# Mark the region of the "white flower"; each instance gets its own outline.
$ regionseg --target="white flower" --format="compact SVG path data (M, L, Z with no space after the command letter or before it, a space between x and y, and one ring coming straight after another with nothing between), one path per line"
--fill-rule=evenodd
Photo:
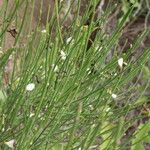
M35 84L33 83L31 83L27 85L26 88L27 91L31 91L34 90L35 86Z
M52 65L53 70L54 68L54 72L57 72L58 70L58 66L53 64Z
M29 117L31 118L32 117L36 114L32 113L30 113Z
M60 55L62 60L65 60L66 58L66 53L62 50L61 49Z
M4 143L8 146L8 147L13 149L15 145L16 141L13 139L7 142Z
M46 29L44 29L40 32L45 33L47 32Z
M98 45L96 47L96 51L102 52L101 51L103 47Z
M91 73L91 69L90 68L86 68L88 69L86 70L88 75Z
M72 37L68 37L70 38L67 38L66 43L68 44L72 41Z
M109 106L106 110L106 112L109 112L111 109Z
M90 110L94 110L94 109L93 105L89 105Z
M112 95L111 95L113 99L116 99L117 97L117 95L113 93Z
M124 61L123 63L123 58L119 58L121 59L118 59L118 64L121 69L122 69L123 65Z
M119 58L121 59L118 59L118 64L121 69L122 69L124 63L125 66L126 65L128 64L125 62L124 62L123 58Z
M114 76L117 76L117 73L115 73Z

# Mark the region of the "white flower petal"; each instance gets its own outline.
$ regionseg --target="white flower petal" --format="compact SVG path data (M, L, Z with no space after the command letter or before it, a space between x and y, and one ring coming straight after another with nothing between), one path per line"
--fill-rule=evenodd
M96 47L96 51L102 52L101 51L103 47L98 45Z
M62 60L65 60L66 58L66 53L62 50L61 49L60 55Z
M113 99L116 99L117 97L117 95L113 93L112 95L111 95Z
M66 59L66 56L62 56L61 59L64 60Z
M54 68L54 72L57 72L58 70L58 66L53 64L52 65L53 70Z
M106 112L108 112L112 109L108 107L106 110Z
M118 64L121 69L122 69L123 65L124 61L123 63L123 58L119 58L121 59L118 59Z
M14 148L14 146L16 142L13 138L12 140L11 140L7 142L5 142L6 145L11 148Z
M72 41L72 37L68 37L70 38L67 38L66 43L68 44Z
M65 52L62 50L60 51L62 52L60 52L62 56L66 56Z
M31 118L32 117L36 114L32 113L30 113L29 117Z
M33 83L31 83L27 85L26 88L27 91L31 91L34 90L35 86L35 84Z
M40 32L45 33L47 32L46 29L44 29Z
M90 110L94 110L94 109L93 105L89 105Z

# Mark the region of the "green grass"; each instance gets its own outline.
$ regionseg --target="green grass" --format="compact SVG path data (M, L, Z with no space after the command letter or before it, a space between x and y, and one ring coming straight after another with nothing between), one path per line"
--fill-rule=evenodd
M78 149L85 150L97 148L107 150L125 150L127 146L132 147L133 150L137 150L137 146L134 146L140 138L138 137L142 134L137 131L127 139L122 142L125 133L135 122L147 116L139 115L128 119L128 114L148 101L143 94L149 84L149 81L145 87L138 87L137 83L131 84L133 78L140 73L143 68L145 68L145 64L150 58L150 47L146 48L135 61L130 59L133 52L140 46L141 42L149 32L149 28L143 33L139 35L126 54L117 55L117 44L125 25L132 15L132 7L119 19L117 24L111 35L108 36L104 28L111 10L109 7L99 20L94 21L94 15L89 26L85 26L85 22L89 17L94 9L98 1L96 0L90 3L83 18L80 18L78 11L69 30L63 34L62 23L59 19L59 10L58 3L56 3L56 12L50 22L47 22L46 29L46 33L41 33L42 29L40 25L31 33L24 46L20 44L22 32L26 29L26 23L33 17L24 15L22 23L17 17L16 13L21 5L26 5L28 9L28 2L16 1L15 7L8 15L4 15L3 27L1 29L0 38L2 42L1 48L3 45L3 41L10 23L15 20L18 31L15 41L12 48L6 49L0 60L0 71L1 75L0 92L0 149L5 150L9 149L5 142L13 139L16 141L15 150L27 150L31 149L40 150L67 150ZM9 84L4 84L5 67L11 55L13 59L13 68L9 76ZM87 50L88 41L91 34L97 26L97 21L101 30L98 31L97 36L91 47ZM120 68L117 61L122 57L127 65ZM35 88L31 91L27 91L26 86L31 83L35 83ZM113 48L115 52L111 59L106 62L108 54ZM66 59L62 59L61 50L66 54ZM143 133L149 127L146 123ZM135 96L131 95L138 91L141 91ZM112 94L117 94L116 98L112 98ZM80 8L80 0L77 7ZM71 36L71 42L67 41ZM50 35L53 31L55 35ZM90 64L94 64L94 72L92 65ZM91 6L94 8L90 11Z

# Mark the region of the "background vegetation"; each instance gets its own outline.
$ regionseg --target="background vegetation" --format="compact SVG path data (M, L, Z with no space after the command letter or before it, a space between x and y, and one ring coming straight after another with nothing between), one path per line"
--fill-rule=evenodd
M90 149L111 150L140 150L149 149L150 138L149 134L150 130L149 116L150 112L149 104L150 98L150 71L149 62L150 58L149 35L149 1L128 0L116 1L103 1L96 0L83 2L85 0L69 1L51 1L51 10L53 10L53 16L49 15L50 9L46 12L46 18L43 9L45 1L41 1L40 9L36 9L36 1L32 0L23 1L19 0L13 1L3 1L0 13L0 51L0 130L0 149L5 150L12 148L18 150L33 150L86 150ZM35 14L35 10L39 10L38 15Z

